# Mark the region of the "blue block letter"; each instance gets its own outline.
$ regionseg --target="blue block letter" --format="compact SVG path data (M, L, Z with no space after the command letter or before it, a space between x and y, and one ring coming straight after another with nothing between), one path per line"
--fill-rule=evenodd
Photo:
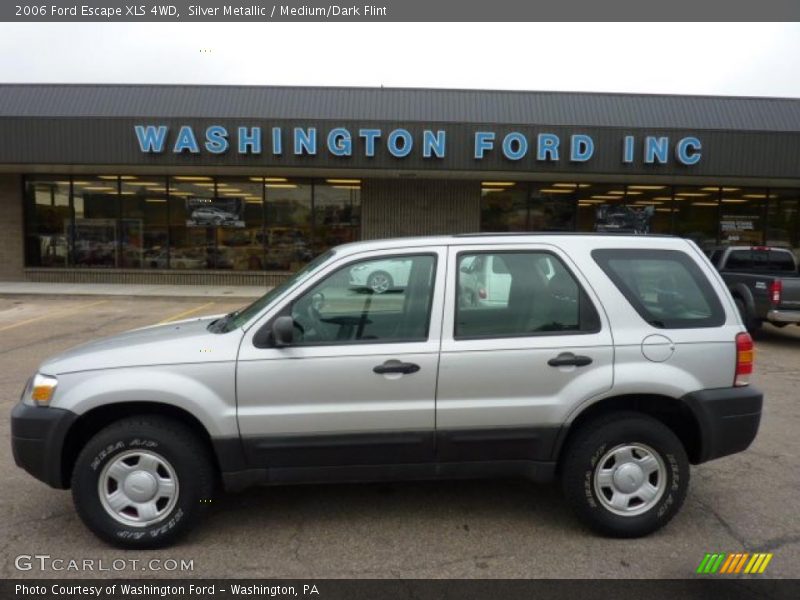
M192 129L190 126L182 126L178 134L176 142L173 149L173 153L180 153L187 149L191 153L196 154L200 152L199 147Z
M483 159L486 151L493 149L493 142L495 138L495 132L484 132L480 131L475 133L474 159Z
M145 126L137 124L134 128L141 152L148 153L148 152L159 153L163 152L164 147L168 130L167 126L161 125L157 127L151 125Z

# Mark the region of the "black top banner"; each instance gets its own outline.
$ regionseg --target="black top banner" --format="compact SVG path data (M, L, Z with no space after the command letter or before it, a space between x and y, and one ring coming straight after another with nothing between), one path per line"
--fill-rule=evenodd
M0 4L0 21L9 22L397 22L455 22L654 21L714 22L725 21L800 21L800 3L796 0L700 0L674 0L655 2L636 0L491 0L375 0L374 4L347 2L334 3L329 0L297 0L241 2L228 2L217 0L120 1L116 0L54 0L33 2L23 0ZM660 52L672 44L685 44L687 40L664 40Z

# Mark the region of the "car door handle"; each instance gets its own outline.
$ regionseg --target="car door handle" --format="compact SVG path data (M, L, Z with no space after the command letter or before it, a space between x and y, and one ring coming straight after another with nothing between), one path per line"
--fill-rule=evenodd
M570 352L566 352L560 354L557 356L548 360L548 365L553 367L570 366L586 366L592 363L592 359L587 356L576 355Z
M385 374L394 373L409 374L417 372L420 370L420 366L413 363L407 363L394 360L389 360L382 364L374 367L373 370L376 374Z

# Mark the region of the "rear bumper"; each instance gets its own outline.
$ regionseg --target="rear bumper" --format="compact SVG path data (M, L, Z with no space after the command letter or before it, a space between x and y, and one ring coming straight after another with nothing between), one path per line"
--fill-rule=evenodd
M65 489L68 485L62 473L62 451L67 433L78 416L70 411L56 408L32 406L20 402L14 407L11 417L11 438L13 455L16 464L34 477L56 488Z
M767 312L767 320L772 322L785 323L800 323L800 311L784 310L779 310L775 309Z
M685 396L683 400L691 409L699 425L701 436L700 452L695 463L701 463L745 450L755 438L759 427L763 400L763 394L756 388L749 386L696 391Z

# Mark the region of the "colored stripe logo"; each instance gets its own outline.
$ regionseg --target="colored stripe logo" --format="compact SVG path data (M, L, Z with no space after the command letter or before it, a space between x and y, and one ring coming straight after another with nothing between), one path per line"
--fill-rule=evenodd
M773 556L773 553L706 553L695 573L702 574L759 574L764 573Z

